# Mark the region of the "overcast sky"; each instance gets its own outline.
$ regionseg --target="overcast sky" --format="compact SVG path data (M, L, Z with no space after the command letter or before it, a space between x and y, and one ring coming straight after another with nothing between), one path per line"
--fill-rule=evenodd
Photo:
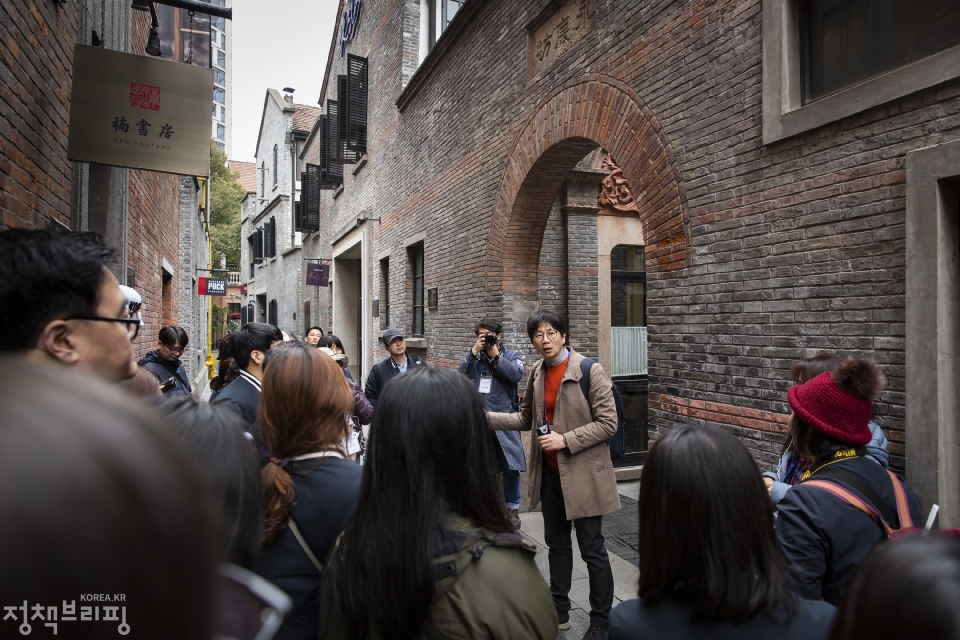
M338 6L338 0L233 0L233 54L232 58L233 102L232 160L253 161L266 89L295 88L294 102L317 107Z

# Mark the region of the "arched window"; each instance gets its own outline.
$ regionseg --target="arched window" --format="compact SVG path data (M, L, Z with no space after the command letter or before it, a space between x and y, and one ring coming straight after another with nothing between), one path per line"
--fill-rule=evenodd
M278 147L276 144L273 149L273 184L277 186L278 180Z

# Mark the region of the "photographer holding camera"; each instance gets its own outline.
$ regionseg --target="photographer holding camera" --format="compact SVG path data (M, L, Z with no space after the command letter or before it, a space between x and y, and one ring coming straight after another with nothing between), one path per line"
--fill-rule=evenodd
M471 350L460 364L459 371L472 379L477 389L483 396L487 410L491 412L512 412L517 409L518 385L524 373L522 359L516 351L502 348L502 324L494 319L482 319L475 327L477 339ZM503 487L506 509L515 528L519 529L521 524L519 516L520 492L520 472L527 470L519 432L499 431L491 433L491 439L503 478Z

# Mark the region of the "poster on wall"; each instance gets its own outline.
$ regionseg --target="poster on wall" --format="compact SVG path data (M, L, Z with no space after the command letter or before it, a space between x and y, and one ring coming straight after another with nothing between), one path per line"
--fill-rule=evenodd
M210 151L210 107L213 90L213 70L80 44L74 47L73 81L68 141L69 160L195 176L208 176Z

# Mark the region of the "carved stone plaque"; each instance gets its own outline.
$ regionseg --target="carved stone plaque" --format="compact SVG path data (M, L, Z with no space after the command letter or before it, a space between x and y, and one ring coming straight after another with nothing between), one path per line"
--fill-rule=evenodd
M533 30L530 51L533 75L537 75L543 70L552 65L555 60L572 48L596 28L596 0L567 0L560 8Z

